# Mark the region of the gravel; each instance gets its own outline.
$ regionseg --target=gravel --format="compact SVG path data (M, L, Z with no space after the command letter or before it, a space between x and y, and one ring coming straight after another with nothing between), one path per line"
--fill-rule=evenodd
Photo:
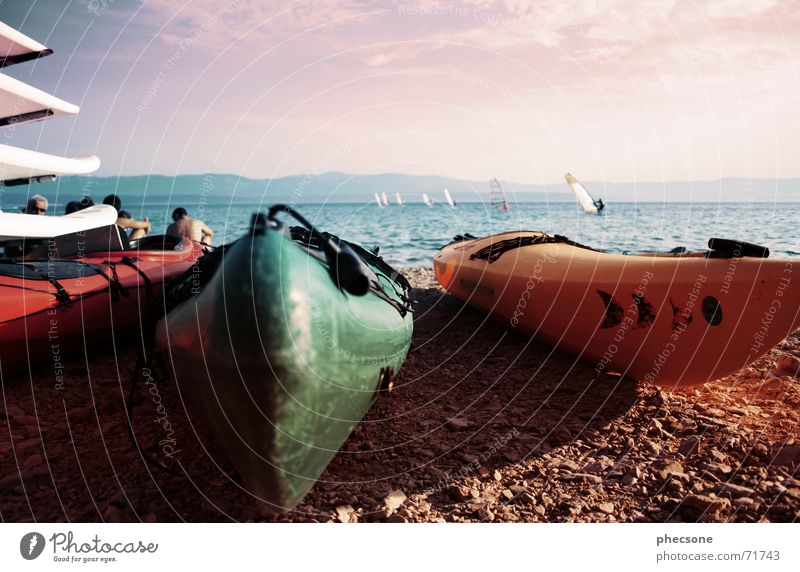
M5 407L0 406L0 453L5 471L0 477L0 513L4 521L187 521L410 522L681 522L792 522L800 520L800 384L794 376L800 369L800 331L739 374L702 386L669 393L613 374L593 381L591 367L541 343L509 331L481 313L444 294L427 268L404 271L415 287L415 333L411 351L392 393L379 399L299 507L279 517L266 517L226 460L224 452L208 435L202 417L190 409L169 380L159 380L160 395L170 414L180 452L172 468L186 476L174 477L146 463L128 439L125 401L136 361L135 345L118 347L115 355L91 355L91 370L79 362L66 365L63 391L56 389L47 369L26 378L4 379ZM153 457L159 451L157 426L140 407L135 410L133 424L140 446Z

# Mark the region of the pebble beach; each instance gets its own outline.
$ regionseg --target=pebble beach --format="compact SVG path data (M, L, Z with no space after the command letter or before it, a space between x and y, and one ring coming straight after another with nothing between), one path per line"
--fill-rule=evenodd
M56 384L52 367L2 381L0 413L0 517L5 522L64 521L151 522L191 521L381 522L797 522L800 518L800 332L795 333L747 369L704 386L669 392L613 374L595 379L590 365L507 329L439 289L429 268L404 269L414 288L415 328L411 351L391 393L379 399L302 503L290 512L274 517L248 492L183 395L168 379L154 378L172 430L171 475L146 462L129 439L125 404L135 372L136 342L63 364L63 380ZM140 446L152 457L162 450L163 423L155 423L142 397L133 411L132 425Z

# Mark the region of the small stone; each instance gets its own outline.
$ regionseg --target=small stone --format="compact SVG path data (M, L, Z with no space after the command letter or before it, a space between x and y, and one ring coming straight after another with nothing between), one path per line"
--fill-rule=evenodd
M394 514L385 519L385 522L390 523L406 523L409 521L404 517L403 517L398 514Z
M775 456L772 462L774 465L783 466L791 466L800 464L800 446L796 445L792 445L790 446L785 446L780 449Z
M703 513L715 514L729 507L731 503L726 499L697 494L685 496L681 504L683 507Z
M504 489L501 494L506 500L510 500L514 498L514 493L513 493L508 489Z
M28 469L34 467L38 467L44 463L44 459L43 455L37 454L29 457L23 462L23 468Z
M580 482L590 484L602 484L602 478L598 476L589 474L582 473L578 473L571 476L570 479L575 482Z
M787 488L784 494L796 500L800 501L800 488L793 487L791 488Z
M103 519L105 522L118 523L125 522L125 515L119 508L114 505L109 505L105 507L102 513Z
M775 367L772 372L775 375L779 377L787 375L790 376L797 376L800 371L800 359L790 354L783 353L778 359Z
M536 500L532 495L527 492L523 492L518 494L517 494L514 500L517 504L531 505L535 504Z
M715 449L711 449L710 453L709 453L712 458L717 462L720 463L724 463L726 459L725 455L723 454L719 451Z
M471 454L465 453L461 453L459 456L460 459L465 462L471 464L477 464L479 461L479 456Z
M407 499L406 495L400 490L392 490L384 499L384 506L389 513L396 511Z
M741 498L739 499L733 499L732 504L738 513L745 515L750 514L754 518L756 518L756 514L760 512L762 508L762 503L751 499Z
M657 476L664 480L666 480L673 473L684 473L683 466L679 462L669 459L665 459L663 460L659 460L654 462L651 467Z
M700 443L700 439L695 436L691 436L682 440L678 448L678 450L682 455L687 456L695 452L699 449Z
M707 466L707 470L718 475L728 475L732 473L733 469L731 466L723 463L713 463Z
M34 439L29 439L20 442L16 444L15 449L16 453L20 453L31 447L40 446L42 443L41 439L33 438Z
M570 460L564 460L557 465L557 468L561 470L566 470L572 472L577 472L580 468L578 464Z
M614 511L614 507L613 503L609 502L605 502L600 504L596 507L602 512L608 514L612 514Z
M16 405L10 404L5 408L5 414L7 418L12 419L16 417L22 416L27 414L25 410ZM4 412L0 408L0 413Z
M749 497L755 495L755 490L751 488L730 483L726 483L720 482L715 485L714 489L717 494L727 494L734 498Z
M446 492L451 499L455 501L460 501L465 500L470 497L469 490L463 487L454 484L447 487Z
M453 431L462 431L468 429L470 425L469 421L464 418L456 417L448 420L446 424L447 428Z
M653 456L656 456L660 454L662 450L662 447L656 443L649 440L644 442L643 447L646 452Z
M670 480L682 483L687 484L691 481L691 477L688 474L681 472L674 471L669 474Z
M492 475L494 480L498 482L502 480L502 476L500 472L497 470L495 470Z
M625 473L622 479L622 483L626 485L632 485L637 483L642 476L642 473L638 466L635 466Z
M599 474L604 473L610 468L610 464L608 462L600 461L596 461L586 465L583 470L583 472L593 474Z
M351 515L354 511L353 507L350 505L341 505L336 507L337 519L342 523L349 523Z

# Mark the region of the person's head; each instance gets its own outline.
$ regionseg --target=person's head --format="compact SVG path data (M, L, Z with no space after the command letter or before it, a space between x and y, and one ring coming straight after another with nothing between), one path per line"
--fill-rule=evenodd
M177 221L183 218L188 216L188 214L185 208L180 207L173 210L172 217L173 221Z
M65 206L65 215L67 215L81 210L81 203L78 201L69 201Z
M110 205L114 207L118 212L121 208L121 201L119 197L115 194L110 194L103 199L103 204Z
M25 209L25 213L29 214L38 215L45 215L48 207L48 200L44 197L40 195L36 194L31 197L28 201Z
M82 210L90 207L95 205L93 204L95 204L92 198L89 196L84 195L80 200L79 202L80 206L80 210Z
M121 209L118 213L118 218L128 219L132 219L131 215L128 211L122 210Z

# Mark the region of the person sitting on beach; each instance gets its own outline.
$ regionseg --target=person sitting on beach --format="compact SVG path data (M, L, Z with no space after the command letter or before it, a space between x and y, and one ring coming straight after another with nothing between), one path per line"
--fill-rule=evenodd
M129 240L136 240L145 237L148 233L143 229L135 229L131 231L129 236ZM134 220L132 216L128 211L124 210L120 210L118 213L118 220L132 221ZM119 221L117 224L123 228L119 223Z
M167 227L166 234L176 236L185 237L199 243L210 245L213 237L213 232L202 220L189 217L186 209L180 207L173 210L172 217L174 222Z
M37 215L45 215L49 204L47 199L40 195L36 194L29 199L23 212L26 214Z
M65 206L65 215L71 214L90 207L94 206L94 202L92 198L86 195L85 195L78 201L72 201L68 202Z
M121 200L115 193L104 197L103 204L114 206L118 213L118 217L116 223L121 228L131 231L129 238L131 240L136 240L144 237L151 231L151 224L146 216L140 221L133 218L130 214L125 211L121 211ZM128 217L121 216L124 212Z
M16 258L20 260L36 260L42 253L47 254L46 245L42 247L42 241L38 239L29 239L25 240L13 240L3 241L3 258ZM26 206L21 212L25 214L34 215L45 215L49 204L47 199L41 195L35 194L27 201Z

